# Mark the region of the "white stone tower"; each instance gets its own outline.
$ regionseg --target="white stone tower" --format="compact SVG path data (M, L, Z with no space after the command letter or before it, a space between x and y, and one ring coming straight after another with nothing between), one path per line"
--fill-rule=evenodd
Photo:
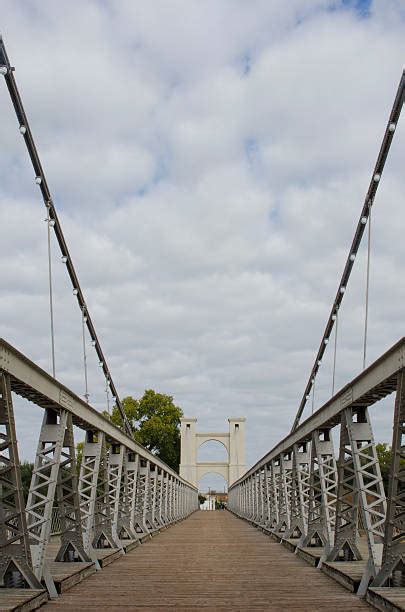
M229 425L229 433L197 433L196 428L197 418L181 418L181 452L180 475L192 484L197 486L200 479L206 474L210 472L215 472L221 474L227 482L228 487L240 477L246 471L245 460L245 418L235 418L233 417L228 419ZM197 462L197 455L199 447L205 442L211 440L217 441L223 444L227 450L228 454L228 462Z

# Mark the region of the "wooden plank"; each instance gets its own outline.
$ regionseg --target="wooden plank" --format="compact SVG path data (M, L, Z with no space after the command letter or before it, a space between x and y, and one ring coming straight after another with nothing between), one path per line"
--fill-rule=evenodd
M115 561L119 558L123 556L123 552L122 549L113 549L95 549L95 553L98 561L101 567L103 568Z
M312 566L316 567L318 564L324 552L323 547L305 547L305 548L298 546L296 551L297 555L308 563Z
M366 600L378 610L386 612L399 612L405 610L405 588L386 587L372 588L370 587L367 592L366 596Z
M12 589L0 588L0 610L4 612L27 612L38 609L42 605L48 601L48 595L46 590L26 589Z
M299 538L295 539L292 538L282 539L282 544L291 552L295 553L297 547L299 542Z
M336 580L351 592L356 592L359 586L364 572L366 568L367 562L366 560L362 560L358 561L352 561L346 562L342 561L336 562L323 562L322 567L323 572Z
M103 612L125 607L132 610L200 609L261 610L332 611L346 612L367 609L368 605L319 571L309 565L258 530L225 511L198 512L139 547L62 595L59 600L48 603L44 612L62 610L71 611L83 609Z
M125 553L127 553L129 552L141 544L138 537L138 539L129 540L125 540L122 542Z
M95 562L56 562L54 561L49 563L50 572L55 584L58 593L63 593L87 578L92 574L96 572Z
M47 546L46 555L47 562L58 593L64 592L83 580L96 571L95 562L58 562L54 560L60 547L60 536L54 536Z

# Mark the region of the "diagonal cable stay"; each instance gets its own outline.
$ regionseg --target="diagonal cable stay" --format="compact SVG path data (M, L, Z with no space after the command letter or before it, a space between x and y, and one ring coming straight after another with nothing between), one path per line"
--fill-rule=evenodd
M65 264L84 322L87 328L109 388L122 418L124 429L129 436L133 437L132 430L124 411L122 403L120 399L93 323L89 311L62 229L43 168L40 159L18 89L14 75L14 69L10 63L3 40L0 36L0 72L4 77L15 112L19 126L19 130L23 137L31 160L35 175L35 181L39 187L46 207L50 226L53 227L60 249L62 260Z
M333 328L338 316L339 309L341 305L366 226L369 220L373 203L396 129L404 101L405 93L405 70L401 77L392 109L389 117L380 149L365 198L350 249L338 287L314 363L293 423L291 432L295 430L298 426L307 401L309 397L327 345L330 339Z

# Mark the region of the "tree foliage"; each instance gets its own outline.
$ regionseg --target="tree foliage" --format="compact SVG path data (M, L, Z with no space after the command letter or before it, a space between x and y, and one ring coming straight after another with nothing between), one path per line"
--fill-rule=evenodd
M78 442L76 446L76 458L75 456L76 462L76 466L77 474L79 477L82 460L84 446L84 442L82 441L83 442Z
M392 462L392 450L387 443L376 443L376 450L380 466L381 474L383 481L386 494L388 491L389 476Z
M393 458L392 448L386 443L376 443L376 450L380 466L381 473L383 481L386 494L388 493L388 489L389 479L391 471L392 466ZM400 463L401 469L405 469L405 460L401 458Z
M180 455L180 419L183 415L182 409L175 405L172 396L155 392L150 389L145 391L143 395L139 400L129 396L122 400L124 410L130 424L136 440L146 448L175 470L179 471ZM111 419L117 425L122 426L122 420L117 407L114 407Z
M31 462L25 461L21 463L21 475L23 494L25 502L27 501L33 470L34 465Z

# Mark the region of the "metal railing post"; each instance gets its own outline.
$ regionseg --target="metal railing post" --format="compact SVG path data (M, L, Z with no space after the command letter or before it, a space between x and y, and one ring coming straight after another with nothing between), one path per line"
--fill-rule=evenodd
M111 510L112 522L112 532L114 540L122 547L118 526L119 519L120 501L121 483L123 470L124 456L124 445L114 444L109 448L108 459L109 491L109 501Z
M382 565L380 570L372 583L371 587L390 586L403 586L405 579L405 529L404 516L405 494L405 370L401 369L397 377L397 385L394 416L392 446L392 464L390 474L388 490L388 501L385 525Z
M279 536L283 537L285 533L289 531L291 522L290 516L291 496L292 459L291 453L284 453L280 455L280 467L279 490L279 516L276 531Z
M59 414L51 409L45 409L26 508L28 532L31 543L31 551L34 572L38 580L44 579L49 592L54 598L57 594L46 560L46 550L50 540L53 502L58 503L61 522L61 545L55 560L60 561L76 560L90 561L89 556L84 552L81 526L73 434L71 413L61 409Z
M329 553L333 545L337 489L337 475L336 462L330 429L314 430L311 445L311 464L309 486L309 505L308 532L302 543L302 546L324 546L324 551L320 561L323 561Z
M290 528L286 534L286 538L300 538L301 540L307 535L308 515L309 489L309 474L310 454L308 450L309 443L305 442L301 445L295 444L293 448L292 490L291 491L291 521Z
M0 372L0 424L2 428L0 435L0 463L2 467L0 474L0 586L5 587L18 586L22 588L26 583L30 588L39 589L43 588L40 581L33 572L27 525L26 521L21 474L16 435L14 414L9 376L4 372Z

